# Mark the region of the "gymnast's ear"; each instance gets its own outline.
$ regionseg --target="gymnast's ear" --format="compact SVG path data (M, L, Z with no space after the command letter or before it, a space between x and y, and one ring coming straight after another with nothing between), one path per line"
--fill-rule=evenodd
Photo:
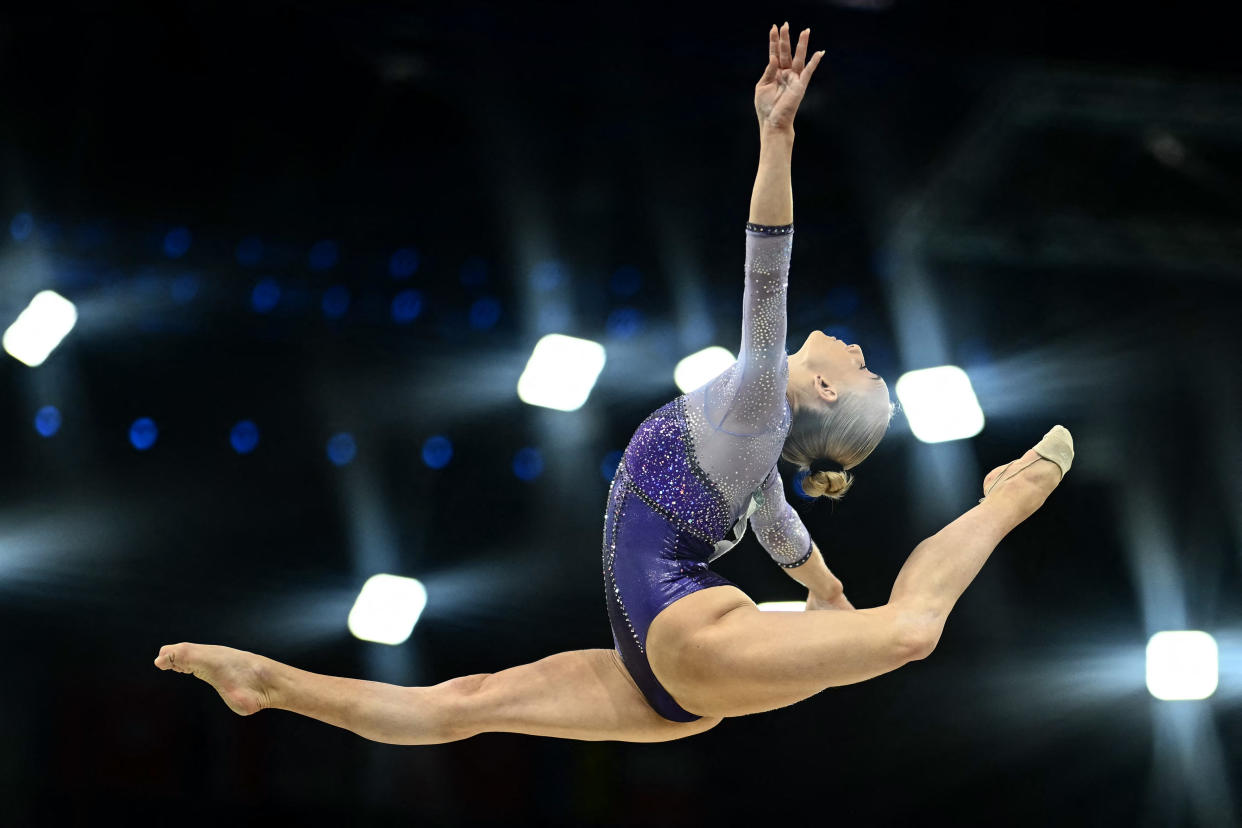
M838 396L838 392L834 385L827 380L823 375L816 375L814 379L815 385L815 390L818 397L829 403L836 403Z

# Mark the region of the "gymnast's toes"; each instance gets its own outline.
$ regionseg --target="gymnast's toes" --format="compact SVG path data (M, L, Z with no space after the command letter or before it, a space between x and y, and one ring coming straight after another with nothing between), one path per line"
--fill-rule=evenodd
M163 646L154 663L160 669L192 674L210 684L233 712L246 716L273 705L265 660L256 654L221 646L184 643Z

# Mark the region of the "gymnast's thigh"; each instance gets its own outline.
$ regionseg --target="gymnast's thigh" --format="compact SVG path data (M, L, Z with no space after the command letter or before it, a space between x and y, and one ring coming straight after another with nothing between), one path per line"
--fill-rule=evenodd
M646 652L652 671L663 686L676 697L678 687L684 688L694 681L695 652L701 648L701 643L696 641L696 636L731 611L744 606L756 607L754 603L738 586L721 585L701 589L679 599L660 611L652 621L647 633Z

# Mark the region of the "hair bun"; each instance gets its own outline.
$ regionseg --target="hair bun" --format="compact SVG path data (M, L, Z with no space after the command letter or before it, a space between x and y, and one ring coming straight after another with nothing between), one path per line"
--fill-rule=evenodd
M801 488L806 495L813 498L824 497L835 499L840 499L853 484L853 476L843 471L822 470L809 472L803 479L801 483Z

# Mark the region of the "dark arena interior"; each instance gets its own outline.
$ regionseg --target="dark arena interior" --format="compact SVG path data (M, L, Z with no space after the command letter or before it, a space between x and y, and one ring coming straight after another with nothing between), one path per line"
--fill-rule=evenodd
M1242 814L1242 59L1222 8L1211 4L838 0L787 4L200 2L11 4L0 13L0 330L0 436L6 473L0 477L0 824L795 826L1240 826ZM739 353L746 220L760 143L752 106L769 28L787 21L826 52L799 110L792 165L795 235L788 285L788 352L815 330L861 345L900 405L886 436L840 501L805 497L797 468L781 460L784 493L857 609L882 607L910 550L977 502L985 473L1016 458L1057 422L1074 432L1075 466L1039 511L1005 538L953 610L934 653L892 672L669 742L586 741L491 731L446 744L388 745L286 710L236 716L207 683L152 666L163 645L192 641L238 648L316 673L418 688L612 643L599 560L606 502L622 451L646 416L682 392L673 377L682 359L711 347ZM550 333L591 341L607 355L585 399L568 411L527 402L518 390L537 342ZM930 443L913 433L920 400L898 398L899 377L947 365L969 378L982 428ZM750 533L711 567L758 602L807 600ZM364 589L382 574L421 607L391 643L360 634ZM72 316L42 362L15 356L37 308Z

